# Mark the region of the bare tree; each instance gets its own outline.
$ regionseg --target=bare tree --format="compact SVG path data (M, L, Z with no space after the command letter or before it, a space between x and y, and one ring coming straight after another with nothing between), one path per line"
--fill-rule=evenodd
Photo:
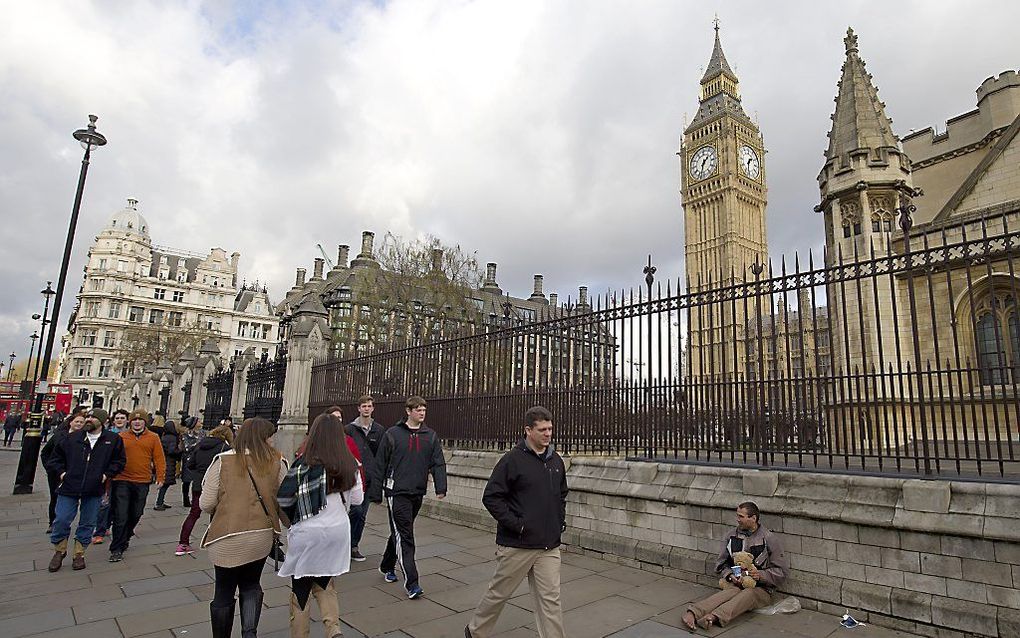
M480 285L482 277L476 255L457 245L449 246L432 236L409 241L388 232L375 257L382 268L357 268L346 299L342 299L334 310L335 346L338 350L378 348L397 343L454 336L470 330L480 318L480 310L472 291Z
M217 333L201 325L197 321L176 326L171 326L164 324L132 324L125 328L117 345L117 354L121 364L131 362L135 368L143 368L148 365L157 365L164 360L172 364L178 362L186 350L198 351L205 340L211 337L215 339L219 337Z

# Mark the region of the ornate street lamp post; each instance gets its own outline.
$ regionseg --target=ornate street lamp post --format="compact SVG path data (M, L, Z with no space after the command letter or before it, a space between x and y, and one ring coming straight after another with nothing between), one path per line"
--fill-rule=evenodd
M29 428L23 440L21 454L13 494L27 494L32 492L38 461L39 450L41 446L41 429L43 418L43 400L48 389L46 385L59 315L80 209L92 149L104 146L107 142L106 138L96 130L97 115L89 115L89 123L86 128L76 130L72 136L82 145L84 152L75 198L70 219L51 317L47 334L40 379L36 392Z
M39 334L35 332L29 337L31 342L29 356L27 361L25 373L22 381L28 381L32 366L32 360L36 342L39 338Z
M49 310L50 298L57 293L52 289L51 282L47 280L47 287L41 293L45 298L44 311L41 316L37 314L33 315L33 319L39 320L41 317L41 325L40 334L46 334L46 327L50 322L48 315ZM42 346L40 342L40 355L36 360L35 369L33 373L33 388L35 387L35 383L39 378L39 372Z
M14 367L14 362L16 355L13 351L9 356L10 360L8 368L7 381L11 381Z

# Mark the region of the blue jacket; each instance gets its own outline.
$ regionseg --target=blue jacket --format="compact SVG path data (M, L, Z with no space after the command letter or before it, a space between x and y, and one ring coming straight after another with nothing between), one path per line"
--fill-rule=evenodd
M123 442L120 436L105 430L102 431L94 447L90 448L86 436L85 430L80 430L64 437L56 446L45 464L46 469L56 475L65 474L57 490L57 494L67 496L101 496L105 488L104 479L109 479L123 470L126 463L126 457Z

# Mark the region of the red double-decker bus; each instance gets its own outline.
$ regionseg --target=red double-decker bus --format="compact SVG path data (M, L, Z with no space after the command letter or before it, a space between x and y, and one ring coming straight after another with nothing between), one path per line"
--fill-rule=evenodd
M20 408L26 418L32 407L34 396L30 387L30 382L0 381L0 423L6 418L7 414L16 408ZM54 411L59 411L66 415L70 412L72 400L72 387L68 384L54 384L50 383L43 402L43 413L48 414Z

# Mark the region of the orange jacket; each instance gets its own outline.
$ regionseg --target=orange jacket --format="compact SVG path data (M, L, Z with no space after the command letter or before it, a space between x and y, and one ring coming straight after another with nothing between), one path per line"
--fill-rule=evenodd
M123 441L127 460L124 470L113 478L117 480L148 484L153 481L153 467L155 467L155 476L158 481L162 482L166 474L166 463L159 435L146 429L141 435L136 435L128 428L119 434Z

